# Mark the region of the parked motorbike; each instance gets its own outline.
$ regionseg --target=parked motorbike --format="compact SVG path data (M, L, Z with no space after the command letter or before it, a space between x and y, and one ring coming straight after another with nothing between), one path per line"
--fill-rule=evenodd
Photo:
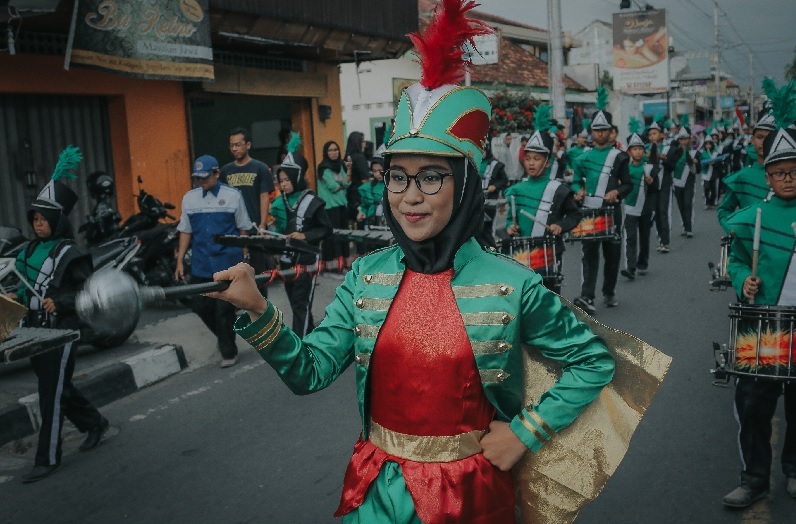
M19 287L20 282L17 276L12 270L13 265L19 253L23 248L27 240L23 235L21 229L11 226L0 226L0 292L5 294L16 291Z
M114 237L119 230L121 220L121 216L114 208L115 185L112 177L103 172L95 172L88 176L86 183L89 194L97 201L90 215L86 216L87 221L79 227L79 232L84 233L88 246L97 245Z

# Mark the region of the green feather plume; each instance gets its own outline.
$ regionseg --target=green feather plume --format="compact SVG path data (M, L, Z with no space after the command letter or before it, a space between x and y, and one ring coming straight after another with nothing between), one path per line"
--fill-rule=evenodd
M683 127L689 127L690 125L690 118L689 114L683 114L680 120L682 128Z
M298 149L301 144L301 141L299 133L291 132L291 136L290 140L287 145L287 151L292 154Z
M791 80L781 88L777 89L775 83L770 78L766 78L763 82L763 86L766 94L769 99L771 107L771 113L775 120L778 127L783 128L792 124L796 119L796 80Z
M591 120L587 118L584 118L582 121L582 129L584 130L588 130L590 126L591 122Z
M386 123L385 128L383 139L383 143L386 147L388 144L389 140L392 133L392 128L391 121Z
M608 94L607 90L603 87L599 87L597 90L596 108L600 111L602 111L606 109L608 102Z
M534 128L538 131L542 131L549 130L551 125L551 106L547 105L537 105L534 116Z
M659 125L663 125L665 121L665 119L664 115L660 113L656 113L653 118L652 121L659 124Z
M83 158L79 148L75 146L69 145L61 152L54 171L52 175L52 180L67 179L76 179L77 177L74 172Z
M631 117L629 121L628 127L631 134L636 134L640 132L641 128L641 124L640 120L634 117Z

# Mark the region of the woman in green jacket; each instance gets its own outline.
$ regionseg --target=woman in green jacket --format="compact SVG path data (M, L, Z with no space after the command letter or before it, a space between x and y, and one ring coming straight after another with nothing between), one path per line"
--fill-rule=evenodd
M351 159L342 160L342 152L339 145L333 141L327 141L323 147L323 159L316 169L317 181L316 187L318 195L326 204L326 211L334 229L348 229L348 207L347 190L351 183ZM331 260L338 257L347 258L350 254L348 241L340 238L331 238L323 245L323 260Z

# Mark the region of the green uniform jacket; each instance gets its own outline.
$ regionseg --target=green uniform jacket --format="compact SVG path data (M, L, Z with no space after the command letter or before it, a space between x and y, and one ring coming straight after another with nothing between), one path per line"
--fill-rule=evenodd
M333 172L329 169L324 169L317 180L317 194L326 204L326 209L342 206L346 206L348 202L346 190L351 184L345 182L345 178L346 174L345 170L340 173L343 178L339 183L335 178Z
M637 165L631 161L628 165L629 177L632 184L632 189L625 199L625 204L631 206L635 206L642 186L645 185L644 176L645 178L645 163L641 162Z
M376 211L378 206L382 201L384 193L385 185L383 181L367 181L359 186L358 190L360 195L360 211L369 219L375 217Z
M760 279L760 285L754 304L767 305L776 305L779 300L796 241L791 224L796 222L796 200L787 202L775 196L766 202L759 202L736 212L728 220L728 225L735 234L731 247L728 269L734 288L742 300L746 300L742 293L743 283L752 271L753 241L757 209L762 208L760 244L758 255L758 275Z
M724 179L727 189L724 197L717 210L719 223L728 235L732 231L728 224L729 217L739 208L745 208L761 201L768 197L770 188L766 183L763 164L757 163L751 166L740 170L728 176Z
M569 425L584 408L595 399L613 376L614 362L605 344L563 304L560 298L543 287L541 277L529 269L501 255L483 249L471 238L459 250L454 258L452 286L465 328L470 339L486 396L497 410L497 419L510 422L512 430L532 451L536 451L557 432ZM357 259L327 309L322 323L303 340L282 324L282 314L271 305L254 323L245 315L238 319L234 329L254 346L295 394L308 394L328 387L351 363L355 364L358 400L364 439L369 435L367 396L368 366L381 327L399 287L404 269L402 250L396 245ZM555 385L532 404L523 406L523 354L524 350L535 351L560 363L563 374Z

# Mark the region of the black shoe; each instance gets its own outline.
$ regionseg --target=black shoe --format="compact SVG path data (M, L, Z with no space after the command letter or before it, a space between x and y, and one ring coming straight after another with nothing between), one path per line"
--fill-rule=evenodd
M88 434L86 438L79 448L80 452L85 452L94 449L100 444L102 437L107 431L109 428L109 421L103 416L99 425L93 429L88 431Z
M634 270L626 269L622 269L620 272L622 276L626 277L627 279L631 281L635 280L635 272Z
M686 238L693 238L693 232L689 231L688 230L685 234Z
M753 489L750 487L745 485L741 485L726 495L725 496L722 501L724 505L733 508L746 508L755 502L768 496L769 492L769 488L761 489Z
M613 295L608 295L604 296L604 305L609 308L616 307L620 304L619 303Z
M789 496L796 498L796 477L789 477L787 481L786 488L786 490Z
M574 304L576 305L588 313L593 314L596 310L594 304L594 300L589 298L583 297L578 297L574 300Z
M48 465L34 466L29 473L22 477L22 483L31 483L36 482L45 478L60 468L60 463L53 465Z

